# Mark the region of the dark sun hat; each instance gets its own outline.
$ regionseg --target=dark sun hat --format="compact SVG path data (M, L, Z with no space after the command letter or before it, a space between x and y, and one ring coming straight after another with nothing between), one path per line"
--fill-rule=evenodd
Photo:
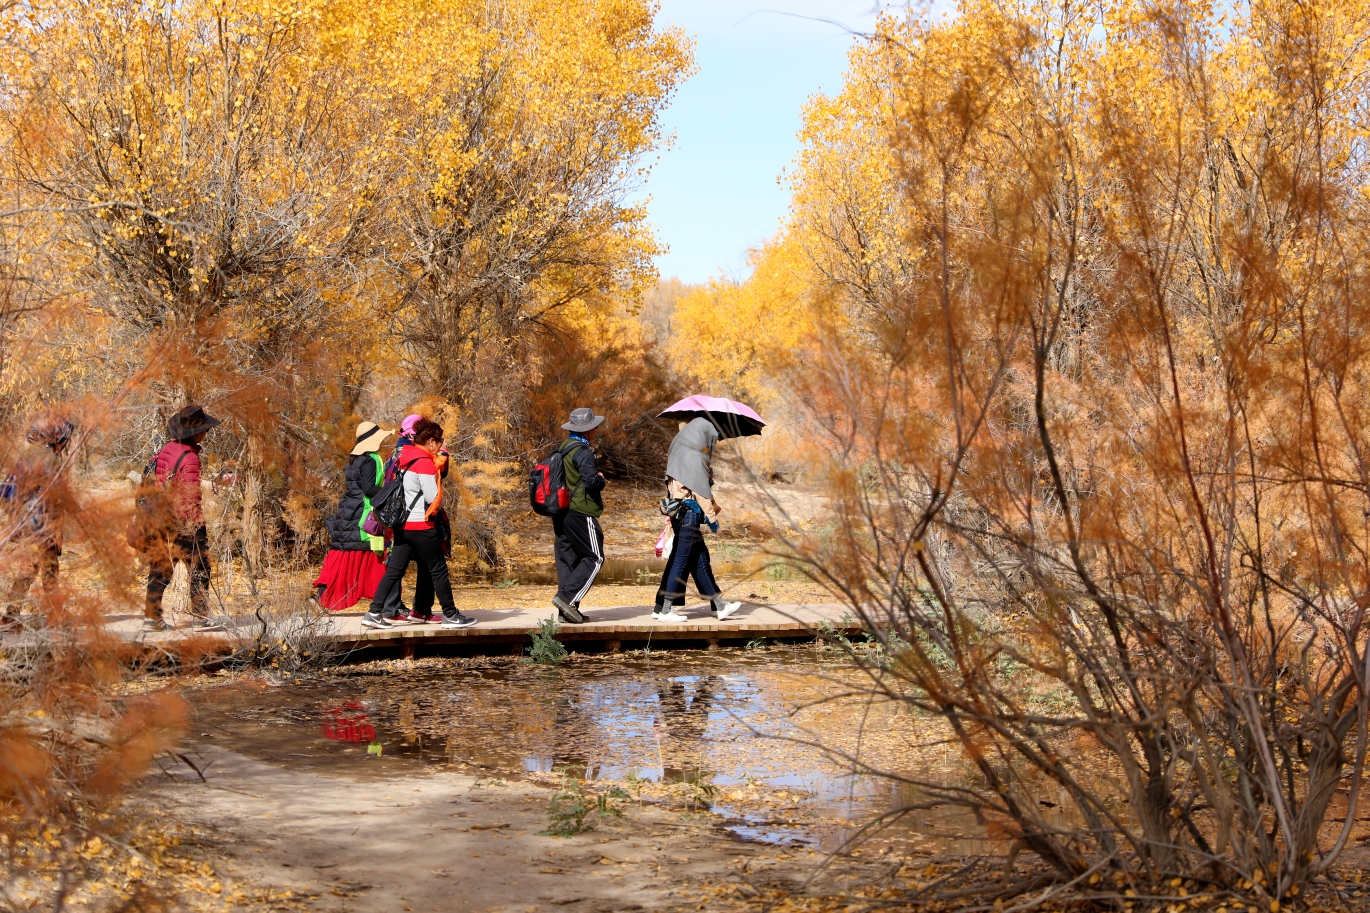
M203 432L208 431L221 424L221 420L208 415L199 405L189 404L168 419L168 436L171 440L183 441Z
M604 416L595 414L593 409L587 408L577 408L570 413L569 421L561 425L562 429L574 432L584 432L596 428L605 420Z
M70 441L75 429L73 423L62 414L50 411L41 413L35 417L25 437L29 442L54 447L65 445Z

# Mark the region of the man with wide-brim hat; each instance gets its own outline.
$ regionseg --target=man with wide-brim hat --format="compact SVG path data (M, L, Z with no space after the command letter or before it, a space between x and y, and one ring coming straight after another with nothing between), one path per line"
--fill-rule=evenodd
M558 581L558 592L553 598L553 605L563 621L579 625L587 620L579 606L592 586L604 562L604 538L599 519L603 512L602 492L606 482L596 463L593 447L594 432L606 419L589 408L576 408L570 413L569 420L560 426L570 434L553 456L562 460L566 488L570 496L569 508L552 516L555 534L554 552Z
M161 448L150 467L153 478L147 481L164 487L169 491L173 517L168 531L147 531L145 556L149 566L144 619L144 631L162 631L170 628L163 618L163 595L170 583L176 561L184 561L189 569L192 628L202 631L222 630L223 625L212 617L208 593L211 571L207 530L202 505L201 485L202 467L200 445L209 431L221 424L221 420L210 415L199 405L190 403L167 419L168 442Z
M561 425L561 429L577 434L584 434L598 428L605 420L605 416L595 414L593 409L587 408L576 408L570 413L569 420Z
M194 438L199 437L221 424L221 420L207 414L201 406L191 404L183 408L168 419L168 439L177 442L187 442Z

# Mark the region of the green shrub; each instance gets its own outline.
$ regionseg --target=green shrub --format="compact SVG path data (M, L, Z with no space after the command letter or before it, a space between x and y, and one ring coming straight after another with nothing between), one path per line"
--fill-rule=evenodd
M530 660L535 663L553 665L557 665L564 661L568 653L564 645L555 638L559 628L554 618L549 618L544 620L532 634L532 645L528 650Z
M594 829L607 816L622 817L622 810L612 803L629 798L628 793L616 786L598 794L587 792L584 782L563 771L562 786L552 795L548 809L548 827L540 833L551 836L572 836ZM591 815L595 815L595 823L588 823Z
M770 580L777 581L789 581L794 575L794 571L789 565L778 563L774 563L766 566L765 571L765 577Z

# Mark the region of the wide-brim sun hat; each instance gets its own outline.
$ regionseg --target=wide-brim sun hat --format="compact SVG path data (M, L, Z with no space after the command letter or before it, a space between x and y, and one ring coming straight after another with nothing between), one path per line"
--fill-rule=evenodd
M372 422L362 422L357 427L356 431L355 444L351 451L350 455L354 456L378 451L380 447L386 439L395 433L393 429L385 429Z
M569 421L561 425L561 429L573 432L583 432L591 430L603 423L606 418L602 415L596 415L593 409L587 408L577 408L570 413Z
M53 412L44 412L34 417L25 437L29 442L54 447L68 443L75 431L73 423L63 415Z
M168 437L174 441L184 441L198 434L208 431L222 423L220 419L210 416L199 405L189 404L168 419Z

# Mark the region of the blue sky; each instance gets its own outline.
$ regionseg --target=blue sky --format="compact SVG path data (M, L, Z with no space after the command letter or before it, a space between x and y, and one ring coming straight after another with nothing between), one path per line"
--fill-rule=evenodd
M667 134L675 132L675 146L663 152L643 192L651 198L649 213L658 237L671 249L656 261L661 275L698 283L721 272L741 279L746 273L745 253L775 232L787 208L788 190L776 181L797 153L801 111L806 99L817 92L832 93L839 90L852 35L836 26L768 11L834 19L857 31L870 30L876 18L876 0L733 0L662 0L658 22L678 25L695 38L698 73L683 85L663 119Z

